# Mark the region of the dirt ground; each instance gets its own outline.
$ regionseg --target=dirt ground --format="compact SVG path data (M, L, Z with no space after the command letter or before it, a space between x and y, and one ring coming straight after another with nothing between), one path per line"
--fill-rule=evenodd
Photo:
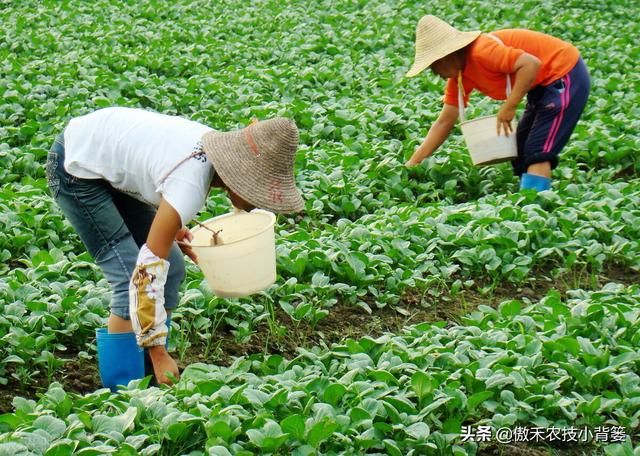
M284 329L279 336L274 336L266 322L261 323L248 342L239 343L228 328L219 328L215 336L219 343L216 350L206 358L202 346L191 346L179 363L181 369L194 362L204 362L228 366L235 357L259 353L281 354L286 357L294 357L298 347L310 347L323 344L330 345L348 338L358 338L366 335L376 337L386 332L397 333L405 326L425 322L445 321L451 324L456 323L460 316L472 311L480 304L496 306L504 300L525 298L534 303L545 296L550 289L556 289L563 295L572 288L598 289L608 282L615 282L627 285L640 283L640 273L620 266L610 266L601 274L594 276L586 272L574 272L559 279L546 279L543 270L531 275L537 278L524 285L502 284L488 293L481 293L484 284L478 284L455 295L442 294L436 298L424 292L409 291L403 295L399 307L407 310L408 315L401 314L389 306L379 309L372 305L372 315L358 307L339 304L330 309L330 313L313 328L309 323L293 321L281 308L277 312L277 322ZM79 359L65 351L64 358L68 360L52 379L61 383L67 391L81 394L93 391L101 387L97 366L94 360ZM46 390L49 382L46 378L39 378L36 382L25 387L13 381L1 388L0 395L0 414L13 411L12 398L18 396L35 399ZM492 455L537 456L551 454L548 449L541 448L509 446L488 448L481 454ZM562 452L562 454L583 454Z

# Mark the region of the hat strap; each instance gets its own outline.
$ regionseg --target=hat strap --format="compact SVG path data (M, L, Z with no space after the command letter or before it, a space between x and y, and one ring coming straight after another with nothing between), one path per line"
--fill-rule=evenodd
M464 99L462 71L459 71L457 79L458 89L458 105L460 121L463 122L465 121L464 111L465 109L464 103ZM512 90L511 78L509 72L506 75L506 98L509 98ZM487 37L488 36L496 41L501 45L505 46L501 39L491 33L487 33Z
M457 79L458 89L458 105L460 121L463 122L465 121L464 111L465 111L464 101L462 72L463 71L459 70Z
M161 186L164 182L169 176L171 174L180 166L184 163L191 158L195 157L203 153L202 149L194 152L188 156L179 161L173 168L162 177L160 181Z
M508 72L506 75L506 95L507 99L510 96L512 88L510 75ZM501 39L492 33L488 33L487 35L491 38L498 42L500 44L504 46L506 46Z

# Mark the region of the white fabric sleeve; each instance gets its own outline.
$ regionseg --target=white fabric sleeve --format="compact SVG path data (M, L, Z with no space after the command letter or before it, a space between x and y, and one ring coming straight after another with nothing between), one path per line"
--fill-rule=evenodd
M161 192L163 197L176 211L180 215L182 226L186 226L189 222L195 218L198 213L204 206L209 189L201 184L182 180L182 179L170 176L161 188Z
M165 345L168 332L166 324L167 315L164 306L164 290L170 265L168 261L158 257L150 251L145 243L140 250L129 288L129 301L131 321L138 345L142 347L149 347L161 345Z

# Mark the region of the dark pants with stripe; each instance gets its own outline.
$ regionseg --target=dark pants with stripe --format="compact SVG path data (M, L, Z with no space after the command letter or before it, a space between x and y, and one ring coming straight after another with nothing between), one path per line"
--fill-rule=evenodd
M590 80L588 71L581 57L572 70L564 76L548 86L535 86L527 95L527 103L525 111L518 124L517 137L518 158L512 162L515 174L519 176L525 172L530 165L549 161L553 170L558 164L558 157L574 129L584 109L590 90Z

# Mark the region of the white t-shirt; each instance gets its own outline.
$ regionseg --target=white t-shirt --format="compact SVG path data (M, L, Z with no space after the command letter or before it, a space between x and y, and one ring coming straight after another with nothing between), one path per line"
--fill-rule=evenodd
M105 179L116 189L158 208L162 196L178 213L183 225L193 219L205 203L214 171L202 148L201 139L203 134L213 129L202 124L179 117L160 114L139 109L115 107L99 110L87 115L72 119L64 132L65 146L65 170L71 175L86 179ZM178 166L162 183L161 181L181 160L198 151L202 152Z

